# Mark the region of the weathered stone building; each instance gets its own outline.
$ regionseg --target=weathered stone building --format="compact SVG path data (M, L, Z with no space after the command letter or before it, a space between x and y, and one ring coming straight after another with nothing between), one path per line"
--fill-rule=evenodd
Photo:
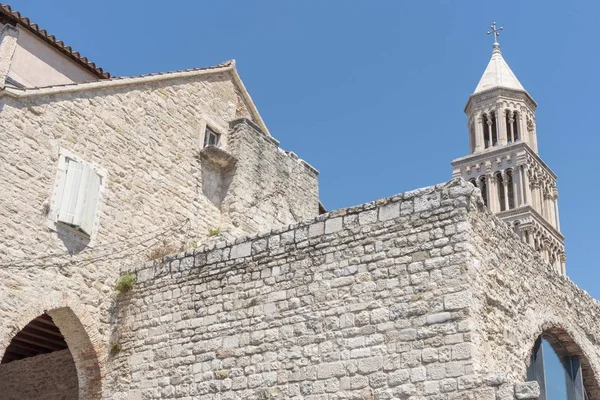
M8 399L302 399L546 399L544 345L548 344L563 362L569 399L600 399L597 375L600 369L599 303L569 281L553 260L545 255L485 206L480 190L461 178L359 206L320 214L316 170L291 152L282 151L266 127L231 62L208 68L128 78L113 78L10 9L2 5L0 120L1 163L0 209L0 397ZM39 61L35 74L18 62L19 51ZM524 140L510 148L537 155L533 142ZM481 156L496 151L477 149Z

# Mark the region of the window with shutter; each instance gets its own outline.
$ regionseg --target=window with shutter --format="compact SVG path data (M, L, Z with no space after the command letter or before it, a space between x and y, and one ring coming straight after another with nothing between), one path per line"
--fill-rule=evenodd
M57 221L72 225L73 224L76 216L78 199L80 191L82 177L83 165L73 160L67 159L66 162L66 173L63 190L61 198L59 211Z
M89 172L82 211L80 214L80 220L78 221L78 225L86 234L91 235L95 220L95 215L98 208L98 201L101 183L101 177L89 167L88 168Z
M62 176L57 177L57 194L58 199L56 221L75 227L89 236L93 235L92 234L98 208L103 178L92 166L70 158L64 158L64 170L59 172Z

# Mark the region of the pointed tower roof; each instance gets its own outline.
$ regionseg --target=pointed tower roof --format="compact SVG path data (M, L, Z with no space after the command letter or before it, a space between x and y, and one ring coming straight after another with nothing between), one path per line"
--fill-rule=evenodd
M517 78L504 59L500 50L500 47L498 43L494 43L492 55L490 60L473 94L476 94L494 88L506 88L526 92L526 91Z

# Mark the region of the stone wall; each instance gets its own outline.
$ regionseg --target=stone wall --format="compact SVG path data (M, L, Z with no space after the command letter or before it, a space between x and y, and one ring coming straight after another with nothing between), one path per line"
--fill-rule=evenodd
M476 332L473 341L478 343L477 366L482 370L505 372L509 380L524 380L536 339L543 333L551 334L569 354L581 356L585 387L591 399L600 399L600 389L596 378L600 372L600 303L594 299L549 265L528 245L519 240L509 226L493 217L486 207L470 215L469 232L472 244L473 256L469 269L475 284L474 290L473 313Z
M215 241L211 246L143 266L137 272L138 282L132 292L119 300L118 338L124 349L112 362L106 383L105 391L123 400L133 393L144 399L178 398L229 399L304 398L308 399L377 398L464 398L465 393L492 393L494 388L480 387L464 376L473 374L473 343L468 315L470 283L464 267L469 259L467 205L464 182L456 181L449 184L408 193L361 206L338 211L298 225L230 243Z
M89 349L96 352L103 379L102 398L113 399L272 399L366 399L493 400L536 399L537 383L523 383L532 343L543 332L551 333L573 354L582 355L586 386L591 400L597 400L599 303L560 276L483 206L478 189L460 179L331 213L304 222L237 239L213 238L199 248L132 267L123 264L121 271L134 271L138 280L132 290L115 297L112 278L93 282L98 273L73 266L11 270L1 279L9 297L0 306L2 326L1 335L8 344L11 326L22 326L36 315L37 308L48 310L70 346L76 346L75 360L91 360ZM246 120L232 124L232 150L239 130L245 138L254 138L239 148L252 150L252 141L268 140ZM91 347L74 339L81 332L88 333ZM122 349L108 358L107 348L116 344ZM24 301L38 298L36 307L23 307ZM81 326L69 329L73 318L81 319ZM269 161L260 168L269 173Z
M593 369L598 359L595 347L597 302L558 275L483 206L478 190L460 179L448 183L333 212L299 224L231 242L213 240L208 246L138 267L136 288L118 300L118 339L124 350L111 361L104 392L123 399L130 395L146 399L170 398L247 399L289 398L294 399L536 399L539 392L535 382L524 383L529 351L543 327L530 315L542 309L535 304L554 292L571 302L548 300L547 310L562 318L561 323L580 346ZM521 279L517 267L533 274ZM519 307L528 308L533 308L521 316ZM529 285L539 286L534 292Z
M16 98L5 95L0 98L0 142L4 146L0 156L0 272L0 355L4 352L13 336L31 320L47 311L62 308L70 310L74 321L81 320L82 329L76 329L74 339L64 335L67 341L85 343L74 357L76 363L98 359L102 373L106 369L111 335L114 328L114 287L120 270L126 270L147 260L151 252L177 252L195 246L193 242L207 240L209 228L218 227L227 238L267 230L314 216L318 214L317 173L306 164L279 149L275 140L254 126L251 115L229 73L167 79L131 85L102 87L102 83L81 91L68 87L49 94L39 93ZM61 148L70 150L85 160L107 169L108 181L100 209L100 223L93 245L74 241L70 230L51 230L47 213L57 170L58 155ZM206 122L223 132L223 151L238 160L231 184L224 197L227 207L213 203L203 192L203 161L199 153L203 139L201 129ZM270 190L276 186L284 191L275 193ZM240 118L230 129L228 123ZM63 333L69 324L59 327Z
M0 365L0 397L5 400L41 399L48 400L69 400L78 398L78 386L77 371L69 350L64 350L56 352L40 355Z
M229 151L228 123L234 119L250 115L244 103L239 100L237 90L228 73L139 84L20 98L2 97L1 102L0 137L5 149L0 160L0 173L7 178L0 183L0 189L5 195L0 200L0 220L5 238L11 239L12 245L0 247L0 258L12 260L59 253L58 249L81 251L69 247L68 238L48 229L47 214L57 169L57 157L61 148L68 149L86 161L102 167L108 171L108 183L101 206L100 224L95 242L97 246L149 232L148 227L170 229L170 239L175 246L185 245L187 237L204 238L211 227L218 227L235 235L253 233L314 216L318 213L316 171L303 167L299 160L284 160L278 147L265 140L254 143L253 153L261 158L244 159L250 150L233 151L246 170L263 168L254 162L271 162L269 173L255 174L245 173L235 194L245 201L273 205L272 209L264 209L260 216L246 214L237 209L234 218L237 225L224 225L233 218L222 216L220 208L202 194L203 179L199 152L203 140L201 127L208 121L224 133L222 140L225 151ZM301 191L310 193L311 201L304 206L313 211L286 215L270 216L279 209L288 209L297 192L285 193L286 179L295 180L299 174L308 174ZM265 200L255 188L265 184L279 186L280 196L267 191ZM37 239L35 248L25 245L33 238ZM236 203L230 194L229 204Z
M278 227L313 218L317 213L319 205L317 171L292 153L287 153L279 149L277 141L261 132L257 126L247 119L232 121L229 137L229 152L238 159L232 178L222 205L223 226L233 226L239 231L249 234L263 231L265 227Z

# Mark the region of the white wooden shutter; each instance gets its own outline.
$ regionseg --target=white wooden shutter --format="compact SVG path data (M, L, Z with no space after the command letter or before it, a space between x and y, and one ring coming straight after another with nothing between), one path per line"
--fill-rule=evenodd
M69 224L73 224L76 216L76 211L78 199L80 192L81 181L83 170L83 165L70 159L66 159L66 174L61 201L57 218L57 221Z
M66 166L66 175L61 203L57 221L78 227L87 234L91 235L94 223L102 178L89 166L69 159Z
M98 203L99 195L101 184L101 177L91 168L87 166L87 179L83 205L79 218L80 218L78 225L84 232L91 236L94 224Z

